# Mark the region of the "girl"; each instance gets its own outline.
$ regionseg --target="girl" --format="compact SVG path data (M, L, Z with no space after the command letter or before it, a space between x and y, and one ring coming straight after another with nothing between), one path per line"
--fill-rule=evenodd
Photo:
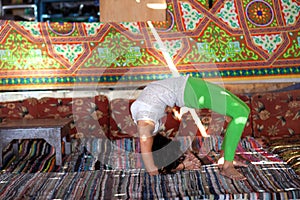
M142 91L140 95L132 105L131 108L132 117L137 124L138 133L140 138L142 158L144 162L146 169L150 175L155 175L159 173L158 167L154 163L152 151L153 137L157 132L160 125L161 119L164 115L165 108L168 106L173 107L176 105L179 107L185 107L199 109L206 108L223 115L229 116L231 119L227 127L222 146L222 151L224 156L224 160L222 164L220 173L226 177L237 180L243 180L246 178L236 170L233 162L237 146L247 121L250 110L246 104L236 96L220 86L207 82L202 79L186 76L180 76L152 82ZM169 160L172 162L173 158Z

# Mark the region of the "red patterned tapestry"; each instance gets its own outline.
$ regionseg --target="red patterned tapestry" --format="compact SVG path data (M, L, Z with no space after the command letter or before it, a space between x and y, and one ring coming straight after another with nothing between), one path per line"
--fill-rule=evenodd
M195 77L202 77L209 80L227 82L255 82L264 81L269 82L300 81L300 0L273 1L269 0L215 0L210 8L207 0L191 0L185 1L167 0L167 22L86 23L82 22L71 23L47 22L30 22L0 21L0 90L9 90L53 89L76 88L87 88L124 87L142 85L149 81L161 79L171 76L171 72L168 66L174 65L182 75L188 74Z

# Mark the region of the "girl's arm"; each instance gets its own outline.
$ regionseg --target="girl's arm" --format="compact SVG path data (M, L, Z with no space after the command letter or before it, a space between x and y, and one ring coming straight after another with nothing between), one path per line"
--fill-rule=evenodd
M154 122L146 120L139 120L137 123L138 132L140 139L141 150L143 162L144 162L147 172L151 175L156 175L160 172L158 172L158 168L155 166L152 153L153 137L152 135L155 127Z

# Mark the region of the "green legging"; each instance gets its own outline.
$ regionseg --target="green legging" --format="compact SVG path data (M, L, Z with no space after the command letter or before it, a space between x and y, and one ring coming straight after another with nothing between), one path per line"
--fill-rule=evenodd
M222 150L224 150L224 159L228 161L233 161L236 149L247 121L250 110L248 106L241 100L236 96L227 90L217 85L207 82L202 79L197 78L189 77L184 91L184 102L186 107L199 109L206 108L218 113L224 115L231 117L231 120L228 125L226 131L222 145Z

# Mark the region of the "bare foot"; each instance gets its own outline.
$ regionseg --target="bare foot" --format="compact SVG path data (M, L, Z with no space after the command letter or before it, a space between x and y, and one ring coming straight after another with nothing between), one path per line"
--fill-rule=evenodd
M229 178L233 180L246 180L246 177L241 174L232 166L229 167L225 168L223 168L221 169L220 174L225 177Z
M248 164L242 162L237 160L234 160L233 163L234 166L243 167L248 167Z
M248 167L248 165L247 164L237 160L234 160L233 163L234 166L241 167ZM219 159L217 163L220 167L224 164L224 157L223 157L219 158Z

